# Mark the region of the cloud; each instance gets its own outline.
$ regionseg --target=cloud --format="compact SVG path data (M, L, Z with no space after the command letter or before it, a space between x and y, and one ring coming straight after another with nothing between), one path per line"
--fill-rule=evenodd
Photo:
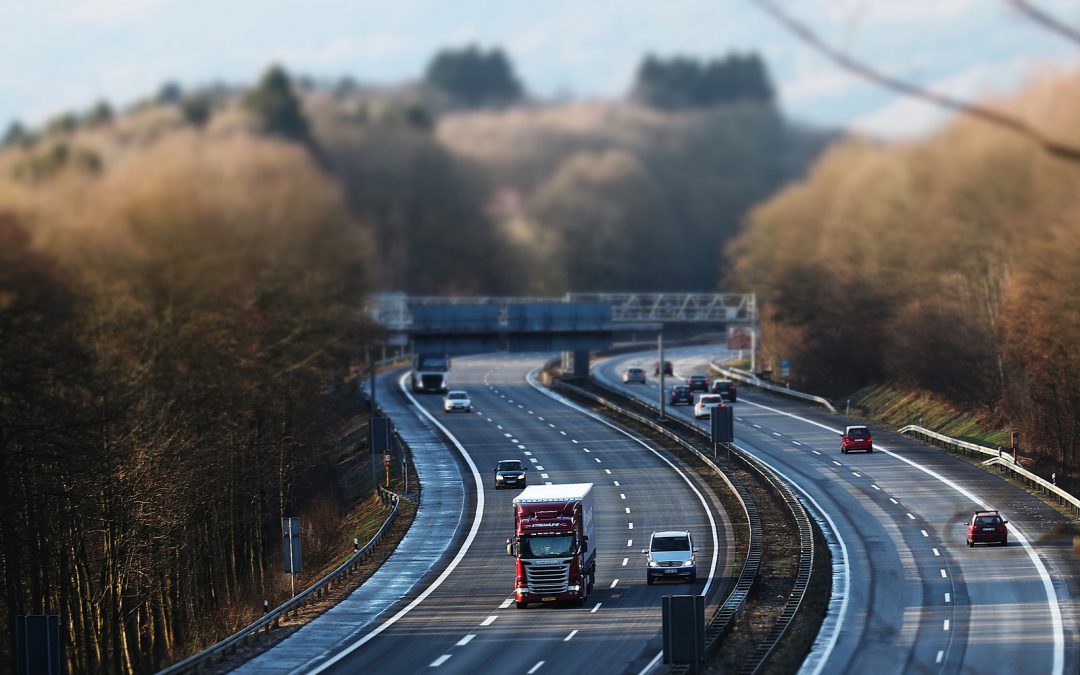
M118 25L134 23L144 20L151 13L173 0L78 0L62 15L65 21L76 23L102 25Z
M928 89L966 101L981 102L993 97L1009 93L1028 81L1035 72L1049 67L1060 68L1063 62L1034 58L1025 56L1002 62L977 64L951 76L926 85ZM928 134L955 117L957 113L937 105L912 97L901 97L871 113L854 121L852 128L865 133L895 139L916 137ZM1073 62L1080 63L1080 59Z
M379 61L398 57L416 48L411 40L403 36L390 34L377 34L363 37L347 35L334 37L315 45L283 48L278 51L276 58L291 66L315 70L343 70L365 61Z
M781 82L779 87L783 101L787 105L798 105L847 94L856 89L868 87L868 83L865 79L836 68L829 67L818 69L793 79Z

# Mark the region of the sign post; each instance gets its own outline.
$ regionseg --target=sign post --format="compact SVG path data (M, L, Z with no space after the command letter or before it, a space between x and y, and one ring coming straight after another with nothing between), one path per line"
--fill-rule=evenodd
M659 418L662 422L665 418L665 366L662 334L658 336L658 359L659 383Z
M727 450L730 459L730 444L733 443L733 409L729 406L723 404L711 409L710 416L710 427L713 446L713 456L716 457L718 445L723 444Z
M384 450L383 459L386 477L386 487L389 488L390 486L390 473L391 453L389 449Z
M300 521L299 517L282 517L283 548L285 567L285 572L290 575L292 595L295 596L295 575L301 571L301 554Z

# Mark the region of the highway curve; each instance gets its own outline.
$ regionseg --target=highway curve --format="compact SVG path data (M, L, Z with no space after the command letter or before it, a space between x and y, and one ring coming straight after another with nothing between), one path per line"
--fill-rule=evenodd
M437 565L370 623L337 644L318 646L295 667L295 672L472 673L641 672L660 653L660 604L662 595L707 592L708 612L719 602L731 576L732 527L715 496L689 472L673 466L625 434L529 385L525 376L544 362L542 357L492 356L454 359L450 385L470 392L475 412L444 414L439 396L394 393L414 400L432 416L425 424L445 427L467 452L469 459L458 463L467 493L459 504L459 526L431 535L452 543ZM512 603L513 563L505 554L505 541L513 531L511 501L517 490L494 490L491 469L499 459L520 458L530 464L529 483L595 483L598 553L596 587L583 608L540 606L517 610ZM690 529L700 550L698 583L646 585L642 549L651 530ZM294 651L305 647L304 635L327 634L320 618L286 641ZM478 495L470 462L476 467L483 490ZM438 487L425 484L420 509L425 509L425 493ZM273 650L260 659L268 665L276 659ZM474 528L476 505L482 508L478 526Z
M740 387L735 410L737 444L770 464L807 494L808 505L824 518L837 537L837 588L825 625L803 670L808 673L1076 673L1080 667L1080 649L1074 603L1078 588L1078 562L1068 540L1034 543L1067 518L1021 489L965 461L903 437L876 430L874 454L840 454L838 433L848 421L805 405ZM975 508L998 508L1014 527L1008 547L966 547L964 523ZM651 376L654 352L610 358L593 367L594 378L655 403L658 381L650 377L647 385L623 385L619 376L627 366L643 366ZM695 347L668 351L678 376L705 372L710 356L724 356L722 347ZM691 408L684 406L667 411L693 419Z

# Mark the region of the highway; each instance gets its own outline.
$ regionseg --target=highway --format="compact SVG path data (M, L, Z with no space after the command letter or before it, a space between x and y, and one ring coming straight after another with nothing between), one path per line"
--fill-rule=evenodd
M396 378L379 378L379 397L404 396L424 408L425 425L444 428L460 444L459 467L467 495L452 507L461 510L458 526L429 534L453 542L439 563L406 593L390 599L377 619L331 647L322 642L307 649L303 635L325 634L329 615L317 620L289 639L288 672L323 672L448 673L641 672L660 654L661 596L671 594L706 593L708 607L716 607L731 577L732 526L715 496L697 479L617 429L533 387L526 375L543 363L543 357L490 356L454 359L450 386L467 390L473 399L473 413L444 413L441 396L404 394ZM596 586L583 608L540 606L517 610L513 603L514 565L505 552L505 540L514 532L511 501L517 490L495 490L492 469L499 459L519 458L529 464L529 483L595 483L598 553ZM700 549L697 583L646 585L643 548L651 531L664 529L689 529ZM258 659L263 664L285 663L285 652L271 650ZM427 491L439 487L425 484L420 503L423 512Z
M835 531L839 564L829 618L803 670L808 673L1077 673L1080 661L1074 603L1077 590L1077 558L1068 541L1030 545L1054 525L1068 522L1066 518L1023 490L967 462L900 436L875 430L875 453L841 455L838 433L848 422L839 416L740 386L735 412L737 444L767 462L805 494L812 510ZM656 401L659 383L650 376L648 384L622 385L620 374L626 367L641 366L652 376L655 351L610 358L593 367L594 378L645 400ZM965 521L976 508L999 508L1012 525L1009 547L966 547ZM664 357L674 361L676 377L705 372L710 355L724 356L722 347L670 349ZM692 408L683 405L667 412L693 419Z

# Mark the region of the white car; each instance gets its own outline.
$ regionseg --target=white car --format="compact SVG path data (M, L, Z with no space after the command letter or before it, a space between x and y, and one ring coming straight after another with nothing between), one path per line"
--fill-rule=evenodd
M465 412L471 412L472 409L471 400L465 391L456 390L447 392L443 400L444 412L460 411Z
M698 419L711 416L711 410L716 407L724 406L724 401L722 396L718 394L704 394L699 396L694 406L694 416Z

